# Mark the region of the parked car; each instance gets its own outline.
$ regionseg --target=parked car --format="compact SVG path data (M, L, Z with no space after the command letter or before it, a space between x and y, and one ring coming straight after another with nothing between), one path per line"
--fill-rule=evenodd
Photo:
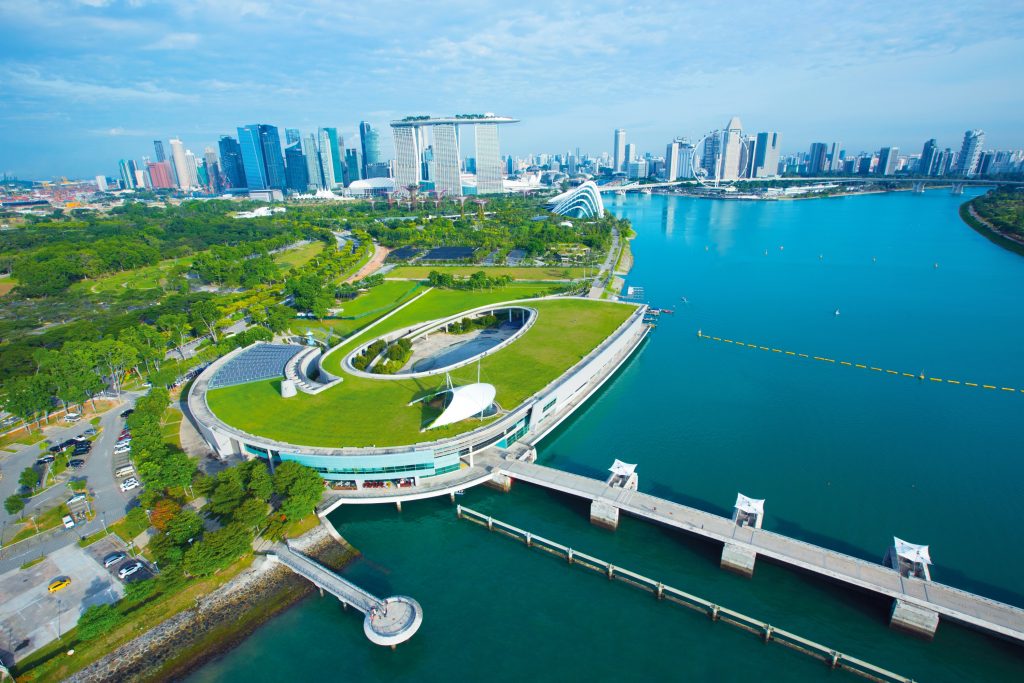
M64 450L64 446L61 444L55 444L57 445L50 446L48 450L50 453L57 454Z
M77 443L84 443L89 441L88 437L84 434L80 434L73 437L72 436L72 440Z
M62 519L63 524L65 528L70 529L74 527L75 523L73 519L70 515L65 515Z
M126 418L131 415L134 411L135 410L130 408L121 412L120 415L121 418Z
M119 439L128 438L132 437L131 436L131 432L129 429L125 429L121 431L119 435Z
M48 589L50 593L54 593L59 591L65 588L71 584L71 579L67 577L61 577L56 579L50 583Z
M37 465L43 465L52 463L55 461L55 457L52 455L45 455L36 460Z
M76 468L76 469L81 467L85 465L85 460L79 458L75 458L68 461L68 466L72 468Z
M113 454L118 455L129 453L131 451L131 447L128 444L123 446L119 446L114 448Z
M67 504L70 505L79 502L86 501L86 495L81 493L72 496L67 500Z
M133 561L122 566L118 571L118 576L120 579L124 579L143 568L143 564L138 561Z
M88 427L82 434L88 437L94 436L97 434L97 430L92 427Z
M72 423L77 422L81 420L81 415L77 413L69 412L64 417L64 421Z
M131 441L130 437L119 440L115 444L115 448L130 445Z
M116 478L127 477L135 474L134 467L130 464L118 468L114 473Z
M134 489L140 486L140 482L136 478L132 477L127 479L120 484L120 489L124 492Z
M113 552L104 557L103 561L103 565L106 569L126 558L125 553L121 552Z

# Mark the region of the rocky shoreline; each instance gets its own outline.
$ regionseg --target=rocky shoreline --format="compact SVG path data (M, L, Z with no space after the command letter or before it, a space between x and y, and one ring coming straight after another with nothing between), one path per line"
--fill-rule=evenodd
M295 575L282 565L257 555L251 566L217 591L197 601L197 605L168 619L67 679L70 683L99 683L131 681L162 681L177 680L236 646L267 620L292 606L316 590L309 582ZM326 566L339 569L356 556L357 551L322 525L291 541L293 547L315 558Z

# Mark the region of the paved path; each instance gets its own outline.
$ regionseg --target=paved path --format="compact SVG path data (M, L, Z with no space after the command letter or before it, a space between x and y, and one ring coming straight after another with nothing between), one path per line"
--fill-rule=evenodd
M592 500L601 500L629 514L718 541L738 546L783 563L928 609L955 620L997 634L1024 641L1024 609L1006 604L938 583L902 577L890 568L762 529L738 526L730 519L640 492L610 487L601 481L530 463L481 454L478 458L479 464L488 465L515 479Z
M612 276L612 270L616 264L615 261L618 255L619 234L617 230L613 229L612 234L612 245L608 254L597 275L594 279L592 286L587 296L588 298L599 299L604 291L604 286L607 279Z

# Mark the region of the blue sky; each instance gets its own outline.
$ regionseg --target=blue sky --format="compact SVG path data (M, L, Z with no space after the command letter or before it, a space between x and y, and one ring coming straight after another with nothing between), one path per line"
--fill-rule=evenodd
M152 139L178 136L197 153L240 124L262 122L304 130L336 125L350 139L362 118L382 128L382 149L391 156L389 120L410 114L490 111L522 118L522 123L502 129L502 149L517 155L578 147L593 154L611 149L612 129L623 126L642 150L660 151L676 135L697 136L739 115L747 131L781 130L784 152L805 150L810 142L839 140L851 153L891 144L917 152L927 137L958 149L965 128L984 128L989 148L1024 147L1024 4L1017 1L751 2L509 2L294 0L0 0L0 169L27 178L116 174L116 160L152 154Z

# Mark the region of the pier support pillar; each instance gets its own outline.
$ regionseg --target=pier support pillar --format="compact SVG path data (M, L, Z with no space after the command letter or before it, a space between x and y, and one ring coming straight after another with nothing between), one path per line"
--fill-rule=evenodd
M594 500L591 505L590 512L590 520L592 524L611 530L616 530L619 522L619 509L610 503L600 500Z
M513 479L507 475L500 473L495 473L491 479L485 482L485 486L505 493L509 492L512 486Z
M748 578L753 575L756 558L756 552L747 548L728 543L724 543L720 564L722 568Z
M939 624L939 614L931 610L896 599L893 603L890 622L890 627L905 631L929 639L933 638Z
M455 494L454 492L450 492L449 496L450 498L450 502L455 503Z
M401 512L402 510L402 505L401 501L396 501L395 503L396 505L397 511Z

